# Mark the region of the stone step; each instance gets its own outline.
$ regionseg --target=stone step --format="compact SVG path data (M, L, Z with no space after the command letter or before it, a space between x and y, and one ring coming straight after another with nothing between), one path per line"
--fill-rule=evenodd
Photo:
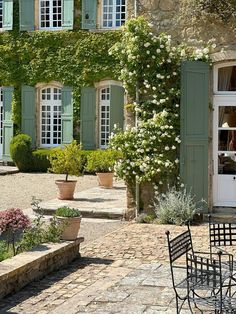
M213 212L215 213L211 213L211 221L219 223L224 223L228 222L232 223L236 223L236 215L234 214L221 213L217 213ZM208 222L208 214L205 214L204 217L204 221Z
M13 166L1 165L0 163L0 175L5 175L18 173L19 171L19 169L17 167Z
M74 193L74 200L63 200L55 199L39 203L40 208L39 212L45 215L54 215L57 208L65 206L72 207L80 210L83 217L88 218L116 219L122 219L124 216L126 206L126 189L125 185L121 182L116 184L113 188L109 189L104 189L100 187L94 187L87 190L82 191ZM37 211L36 208L32 210Z

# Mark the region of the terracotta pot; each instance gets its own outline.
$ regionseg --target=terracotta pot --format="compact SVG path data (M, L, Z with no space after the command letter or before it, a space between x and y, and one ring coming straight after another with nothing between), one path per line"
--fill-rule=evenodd
M112 173L96 173L96 174L98 178L99 186L106 188L112 188L113 186L113 178L114 174Z
M76 240L78 236L78 234L80 227L82 216L78 217L65 217L57 216L58 220L65 225L65 227L62 233L60 238L63 240Z
M56 180L55 182L58 187L58 199L66 200L70 200L74 198L73 196L74 194L75 188L77 181L72 180L70 181L60 180Z

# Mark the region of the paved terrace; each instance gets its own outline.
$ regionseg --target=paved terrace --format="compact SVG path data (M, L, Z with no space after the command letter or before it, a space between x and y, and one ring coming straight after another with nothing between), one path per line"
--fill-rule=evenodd
M171 285L165 231L170 229L172 237L187 229L186 227L140 224L131 223L97 240L81 247L82 258L75 261L67 268L52 274L42 280L29 285L23 290L12 296L6 298L0 304L0 313L31 313L44 314L51 313L55 314L92 313L109 314L113 313L136 314L143 313L148 314L161 313L170 314L175 313L175 300ZM206 225L191 227L195 250L206 250L208 246L208 230ZM187 309L181 313L190 313Z

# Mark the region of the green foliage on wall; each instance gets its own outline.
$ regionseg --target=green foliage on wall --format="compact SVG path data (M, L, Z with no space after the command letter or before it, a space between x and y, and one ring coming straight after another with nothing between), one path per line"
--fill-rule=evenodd
M34 86L38 83L46 83L52 81L58 81L65 85L72 86L74 91L74 111L75 121L79 119L80 88L83 86L89 86L96 82L106 78L117 79L120 71L118 62L116 62L114 57L108 54L108 50L120 39L121 35L120 31L98 33L83 31L61 31L53 32L47 31L23 32L11 31L0 34L0 86L14 86L15 90L13 116L15 125L20 129L20 88L22 84Z

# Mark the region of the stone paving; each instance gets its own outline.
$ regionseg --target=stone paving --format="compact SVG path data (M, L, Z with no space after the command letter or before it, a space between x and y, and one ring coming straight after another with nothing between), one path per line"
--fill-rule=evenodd
M165 231L170 228L172 237L183 231L187 227L139 224L131 223L97 240L81 247L82 258L76 260L67 268L54 273L40 281L32 283L23 290L2 300L0 304L0 313L29 313L45 314L50 313L55 314L94 313L107 314L116 313L135 314L144 313L148 314L161 313L169 314L175 312L175 301L170 279ZM207 234L208 230L206 225L191 227L195 250L206 250L208 246ZM182 313L190 313L186 308Z

